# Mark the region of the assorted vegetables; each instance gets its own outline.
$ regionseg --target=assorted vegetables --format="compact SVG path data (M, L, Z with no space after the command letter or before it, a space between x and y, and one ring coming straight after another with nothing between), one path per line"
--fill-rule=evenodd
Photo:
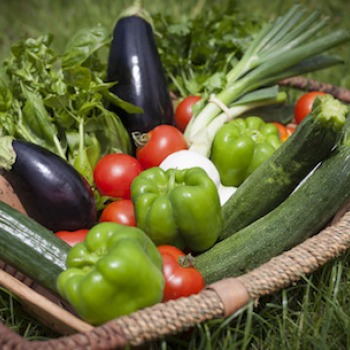
M319 14L315 12L303 20L300 5L294 5L284 16L277 18L273 23L267 23L255 37L245 52L243 56L227 74L223 88L221 92L203 102L202 106L188 125L185 131L185 136L190 148L209 156L214 135L221 126L234 117L227 109L236 103L248 93L258 92L260 88L273 84L285 78L326 67L340 62L338 58L323 56L326 51L349 40L349 34L341 30L315 38L315 33L325 26L326 21L319 18ZM242 105L250 105L256 103L253 97L250 102Z
M112 84L104 82L103 69L93 69L102 65L96 52L110 42L110 34L105 28L98 26L93 28L79 32L68 42L63 54L56 53L51 47L53 38L49 36L43 36L36 39L29 39L21 41L12 47L12 55L5 60L0 71L0 135L7 135L39 145L58 155L71 164L92 184L92 170L100 156L118 150L127 153L131 151L130 137L116 114L108 110L104 104L104 99L110 100L129 111L139 110L136 107L114 96L109 90Z
M252 173L223 206L222 210L224 221L221 238L227 237L255 221L280 205L293 191L306 176L323 160L330 154L334 146L347 117L347 107L329 95L316 100L312 113L308 115L289 138L280 146L270 158Z
M325 158L317 169L302 183L300 187L289 196L281 204L264 216L241 229L237 233L218 243L211 249L196 258L194 266L200 270L207 283L231 276L237 276L260 265L303 241L308 237L320 231L350 198L350 164L349 160L350 152L350 120L348 117L336 146L329 156ZM339 119L344 119L344 114L348 112L341 105L340 109L335 107L331 114L335 117L339 112Z
M330 95L317 91L304 94L291 108L287 90L281 90L277 84L280 79L328 67L343 62L339 58L325 55L326 51L349 40L350 36L341 30L322 36L315 36L327 23L315 12L305 18L297 4L284 15L260 28L255 24L246 29L244 39L232 29L232 18L226 15L215 27L210 16L206 19L214 34L210 47L223 46L209 57L207 48L192 41L201 34L191 27L196 20L168 27L170 35L184 40L175 66L167 36L161 43L155 35L157 26L167 25L164 18L154 22L144 9L134 5L118 18L112 35L100 26L79 33L68 43L64 53L59 55L50 49L50 36L23 41L13 47L12 54L0 70L0 174L13 188L23 206L21 212L0 200L0 258L51 290L61 295L84 321L97 325L148 306L200 292L207 284L219 279L244 273L303 240L321 229L350 196L349 165L349 128L348 107ZM98 49L105 47L109 52L106 65L98 57ZM272 112L276 107L287 110L287 118L276 117ZM232 32L223 37L222 32L228 25Z

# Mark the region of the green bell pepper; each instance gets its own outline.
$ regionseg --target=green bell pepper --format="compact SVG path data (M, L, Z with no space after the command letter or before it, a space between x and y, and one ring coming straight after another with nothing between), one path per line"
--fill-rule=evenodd
M251 116L246 118L238 118L222 126L218 131L214 138L210 157L219 172L222 184L226 186L233 186L237 187L257 168L270 157L281 144L277 127L271 123L267 123L260 117Z
M216 186L213 181L201 167L195 167L181 170L173 169L164 170L158 167L154 167L141 172L133 181L131 188L131 197L134 204L137 225L148 235L156 245L169 244L174 245L181 249L187 248L192 251L203 251L211 247L217 240L222 229L223 222L219 196Z
M140 228L122 225L112 222L105 222L95 225L88 233L84 242L79 243L72 247L67 256L66 264L67 269L58 276L57 285L59 293L70 303L81 318L95 326L117 317L128 314L142 308L161 302L165 283L162 271L162 258L157 248L147 235Z

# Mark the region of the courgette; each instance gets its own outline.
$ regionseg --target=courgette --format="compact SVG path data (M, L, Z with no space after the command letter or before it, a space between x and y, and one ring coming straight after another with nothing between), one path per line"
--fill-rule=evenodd
M344 124L348 108L330 95L316 98L312 111L302 122L291 136L274 152L272 156L255 170L238 188L222 208L224 224L220 239L226 238L242 229L274 209L288 197L301 181L315 166L329 155L337 140L340 130Z
M70 248L68 244L56 236L51 231L27 216L5 203L0 201L0 258L5 262L49 290L57 294L56 285L57 275L65 269L65 263L67 254Z
M341 144L333 150L328 158L324 160L316 170L282 203L275 209L233 235L216 244L214 247L195 258L194 266L200 270L207 283L231 276L237 276L259 266L274 257L302 242L308 237L319 232L350 198L350 121L348 117L345 126Z

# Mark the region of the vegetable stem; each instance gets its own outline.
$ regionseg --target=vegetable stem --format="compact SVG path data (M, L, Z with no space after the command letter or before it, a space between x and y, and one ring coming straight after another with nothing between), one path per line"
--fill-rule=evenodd
M66 160L67 160L66 154L65 153L61 146L61 144L57 136L55 135L53 135L53 140L57 150L57 154L62 158Z

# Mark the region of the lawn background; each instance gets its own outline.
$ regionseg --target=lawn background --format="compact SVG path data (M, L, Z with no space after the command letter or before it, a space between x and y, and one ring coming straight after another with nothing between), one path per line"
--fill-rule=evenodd
M350 270L348 264L349 253L329 263L318 271L299 283L272 296L262 298L258 307L254 308L253 305L224 321L218 320L199 325L192 332L172 337L150 345L151 349L345 349L350 348ZM22 39L51 33L55 36L54 45L58 50L63 48L68 38L80 29L101 23L112 30L117 17L121 10L131 3L130 1L116 0L0 0L0 60L9 54L11 45ZM0 320L20 334L29 338L44 338L57 336L44 327L39 325L24 312L13 298L4 291L0 293ZM195 0L178 1L144 0L145 7L152 13L160 12L173 15L179 21L195 15L211 6L225 6L228 1L222 0L211 1ZM334 29L341 28L350 30L350 22L348 18L350 11L350 2L345 0L311 0L302 2L309 11L319 10L331 18L330 28ZM266 20L284 11L292 5L295 1L247 0L237 0L236 4L244 13ZM350 88L350 48L348 43L335 51L345 59L345 64L310 75L312 78Z

